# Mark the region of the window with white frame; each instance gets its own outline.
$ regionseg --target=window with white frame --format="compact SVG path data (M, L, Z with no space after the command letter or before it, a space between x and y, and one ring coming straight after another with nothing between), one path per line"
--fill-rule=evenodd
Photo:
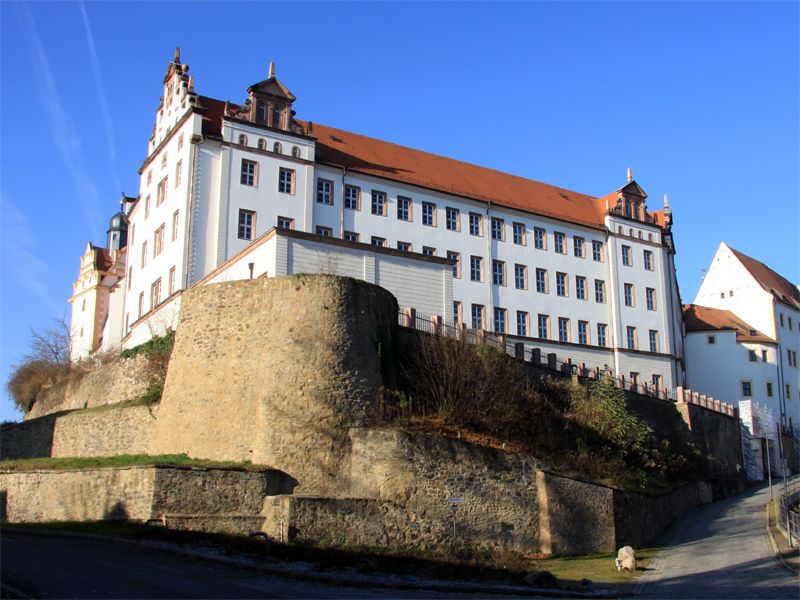
M607 347L607 324L599 323L597 325L597 345L601 347Z
M503 334L506 333L506 326L507 312L505 308L495 307L494 310L494 332Z
M163 251L165 226L166 225L162 224L156 229L154 233L154 237L153 256L157 256Z
M245 159L242 159L241 166L241 171L240 182L242 185L255 186L257 181L257 174L258 162Z
M512 226L513 234L513 243L520 245L526 245L526 232L525 225L522 223L514 222Z
M659 336L657 330L649 330L649 344L651 352L659 352Z
M491 237L493 240L504 241L504 220L496 217L491 217Z
M294 194L295 170L280 167L279 172L278 191L281 193Z
M178 237L179 221L179 210L177 210L173 213L172 220L171 237L171 241L175 241Z
M317 196L316 201L321 204L330 205L334 205L333 190L333 182L325 179L317 179Z
M592 256L594 261L598 262L602 262L603 258L603 243L594 239L592 242Z
M622 245L622 259L623 265L628 266L632 266L632 258L631 247L626 245Z
M148 194L145 199L144 216L145 220L149 217L150 209L150 195Z
M574 257L585 258L585 242L584 238L575 236L573 239L574 253Z
M569 318L559 317L558 320L558 331L559 341L564 342L570 342L569 327Z
M657 374L652 374L652 378L651 379L653 387L657 390L660 390L662 387L662 379L661 375Z
M180 186L182 175L182 161L178 161L176 164L175 169L175 181L174 185L176 188Z
M485 307L482 305L472 304L471 310L472 324L472 328L480 330L484 328L484 317Z
M352 185L346 185L344 191L344 208L351 210L360 210L360 188Z
M471 281L479 282L483 280L482 273L482 257L476 256L470 256L470 277Z
M767 380L766 385L766 393L767 397L773 397L774 395L774 391L773 382Z
M359 234L355 232L349 231L344 231L344 233L343 237L345 241L354 242L358 242L359 240Z
M575 290L577 299L583 300L587 300L586 291L586 277L582 276L576 276L575 281L576 286Z
M401 196L398 196L397 201L397 219L404 221L411 221L411 214L412 200L409 198ZM373 213L374 214L381 214L379 213Z
M581 344L586 345L589 343L588 330L589 324L587 321L579 320L578 323L578 343Z
M411 243L402 241L398 241L397 244L397 248L399 251L406 252L410 252L412 248L412 247Z
M459 209L450 207L446 207L446 229L453 231L460 231L460 213Z
M448 250L447 253L447 258L452 261L454 261L452 268L453 278L461 278L461 254L457 252Z
M547 270L539 268L537 268L535 273L536 285L536 291L539 293L548 293L547 276Z
M278 216L277 221L277 227L280 229L294 229L294 219L282 216Z
M542 250L546 250L546 232L544 228L538 227L534 227L534 248Z
M371 244L372 246L381 247L386 247L387 243L385 238L376 236L371 236Z
M146 240L142 243L141 256L141 268L145 268L147 261L147 256L148 244Z
M494 259L492 262L492 274L493 284L496 285L505 286L505 262Z
M432 203L428 202L422 202L422 224L425 226L429 226L436 227L436 205Z
M176 270L174 266L170 268L168 275L168 292L169 296L173 295L175 291L175 278Z
M479 213L469 212L469 231L471 235L478 236L482 236L482 217Z
M522 336L528 336L529 316L528 312L524 311L517 311L516 316L517 335Z
M556 272L556 279L557 295L559 296L566 297L568 294L568 290L567 283L568 277L566 273L560 272Z
M527 266L520 264L515 264L515 287L522 290L527 289Z
M648 250L643 250L643 260L644 268L649 271L654 271L653 260L653 255L652 251Z
M545 339L549 339L549 315L539 314L537 318L537 332L538 338Z
M741 393L744 398L752 397L752 381L741 381Z
M656 310L656 292L654 288L646 288L646 300L647 310L654 311Z
M165 202L167 197L168 181L168 177L164 177L158 185L157 190L157 195L156 206L159 206Z
M372 190L371 195L371 212L373 215L386 216L386 193L381 191L376 190Z
M423 246L422 250L422 254L425 256L436 256L436 249L433 247L427 246Z
M625 306L632 307L634 306L634 291L633 284L625 283L624 286L624 300Z
M636 328L632 326L627 326L626 330L627 338L627 348L635 350L637 347L636 332Z
M251 240L253 239L255 220L255 212L250 210L240 209L239 211L238 226L238 239Z
M316 234L325 237L332 237L333 233L332 232L332 228L328 227L321 226L317 225L315 229Z
M554 232L554 239L555 253L566 254L566 234L559 232Z
M462 303L459 301L453 301L453 322L456 326L463 322L462 309Z
M138 317L141 318L144 313L144 292L139 293L138 302Z
M151 286L151 295L150 308L151 310L160 304L161 298L161 278L158 278Z

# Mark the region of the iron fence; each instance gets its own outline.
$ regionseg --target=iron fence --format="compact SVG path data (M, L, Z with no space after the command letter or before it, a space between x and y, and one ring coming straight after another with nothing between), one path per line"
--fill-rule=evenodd
M800 484L794 484L787 492L780 497L778 504L778 525L786 534L791 547L795 547L800 539Z

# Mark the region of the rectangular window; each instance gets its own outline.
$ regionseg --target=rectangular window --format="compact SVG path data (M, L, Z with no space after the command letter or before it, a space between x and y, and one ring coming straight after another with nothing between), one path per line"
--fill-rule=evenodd
M168 283L168 290L169 296L173 295L175 291L175 276L176 270L174 266L169 270Z
M768 351L766 350L762 350L762 361L766 363L766 362L770 362L768 360Z
M582 276L576 276L576 297L581 300L586 300L586 277Z
M128 268L127 287L127 289L130 290L132 289L132 276L133 272L132 271L132 266Z
M422 202L422 224L425 226L436 226L436 205L432 203L426 202Z
M383 192L375 190L372 190L371 195L371 212L373 215L386 216L386 194Z
M279 172L278 191L281 193L294 194L295 170L284 168L280 168Z
M281 216L278 216L277 221L277 227L280 229L294 229L294 219L289 218Z
M504 220L496 217L491 217L491 237L495 240L504 241Z
M144 217L146 220L149 216L150 210L150 195L148 194L145 199L145 204Z
M716 343L716 340L715 335L709 335L708 334L707 339L708 344L712 345Z
M492 274L493 284L496 285L505 286L505 261L493 260L492 263Z
M648 250L643 250L643 258L644 268L649 271L654 271L653 262L653 255L652 251Z
M450 260L455 261L452 268L453 270L453 278L461 278L461 257L460 253L448 250L447 253L447 258Z
M372 246L381 247L386 247L387 243L386 244L386 239L381 237L376 236L372 236L371 239L371 244Z
M446 209L446 229L453 231L460 231L460 214L459 209L448 207Z
M332 237L333 233L332 232L332 228L328 227L320 226L316 226L315 231L316 235L317 235L325 237Z
M436 249L432 247L428 246L423 246L422 250L422 254L425 256L436 256Z
M558 319L558 331L559 341L564 342L568 342L570 337L569 334L569 319L560 317Z
M602 262L603 258L603 243L599 241L593 240L592 243L592 252L593 260L598 262Z
M346 185L344 191L344 208L352 210L360 210L360 188L355 186Z
M657 390L661 389L662 387L662 379L661 375L657 374L653 374L651 379L653 387Z
M242 159L241 166L240 184L255 187L257 179L257 171L258 163L247 159Z
M789 384L785 384L786 396L784 397L788 400L792 399L791 398L791 385Z
M402 241L398 241L397 244L397 248L399 251L406 252L410 252L412 247L410 243Z
M755 350L748 350L748 357L750 362L757 362L758 358L757 354Z
M769 397L773 397L774 393L773 387L773 383L771 382L766 382L766 395Z
M516 320L517 326L517 335L522 336L527 336L528 332L529 316L527 312L523 311L517 311L517 316Z
M354 242L358 242L359 240L359 234L355 232L349 231L344 231L344 236L343 236L345 241Z
M622 245L622 259L623 265L628 266L632 266L632 260L631 247L626 245Z
M597 345L601 347L607 347L607 340L606 336L607 332L607 324L597 323Z
M411 214L412 200L406 197L398 196L397 201L397 219L404 221L411 221ZM381 213L375 213L374 198L373 195L373 214L383 214ZM382 208L378 210L383 210Z
M555 253L566 254L566 242L565 244L566 236L564 233L558 232L554 232L554 237Z
M779 314L779 319L780 327L784 327L784 318L783 314Z
M325 179L317 179L317 196L316 201L321 204L330 205L334 205L333 188L333 182Z
M649 330L649 344L651 352L659 352L659 338L657 330Z
M637 346L636 333L636 328L628 325L627 330L627 348L635 350Z
M179 211L176 210L173 214L172 219L171 237L171 241L175 241L178 237L179 219Z
M165 225L163 224L158 227L154 233L154 242L153 253L154 257L159 255L163 251L164 239Z
M634 293L633 284L625 283L624 286L624 300L625 306L631 307L634 306Z
M238 239L252 240L254 231L255 213L254 211L239 209L238 230Z
M604 280L595 279L594 283L595 285L595 299L597 303L605 303L605 284Z
M471 212L469 214L469 231L471 235L478 236L482 236L482 218L480 214Z
M586 321L578 320L578 343L581 344L586 345L589 343L588 336L588 329L589 323Z
M526 245L526 236L525 225L521 223L514 222L512 228L513 226L513 243L520 245Z
M454 325L459 325L462 321L463 317L462 316L462 305L460 301L453 301L453 319Z
M656 310L656 303L655 288L646 288L646 298L647 310L654 311Z
M537 249L546 250L546 233L544 229L539 227L534 227L534 247Z
M542 339L549 339L549 315L539 314L537 320L538 332L538 337Z
M516 289L527 289L527 266L518 264L515 264L515 285Z
M181 182L182 172L182 161L178 161L175 168L175 182L174 187L178 188Z
M482 273L482 258L477 256L470 256L470 277L471 281L479 282L483 280Z
M580 237L573 237L574 249L574 256L576 257L585 258L585 242L584 238Z
M141 318L144 312L144 292L139 293L138 304L138 317Z
M151 310L156 307L160 302L161 288L161 280L159 277L151 286L151 297L150 308Z
M793 318L789 317L787 319L788 324L788 328L789 330L793 330L793 326L792 319Z
M143 268L146 266L148 245L147 241L142 242L141 261L141 267Z
M158 185L157 189L157 193L156 206L160 206L162 204L166 201L168 185L166 176Z
M503 334L506 333L506 320L507 312L505 308L495 307L494 310L494 332Z
M741 381L741 392L743 397L752 397L752 383L749 381Z
M564 297L568 295L568 290L567 283L568 277L566 273L560 272L556 272L557 295Z
M472 326L473 329L484 329L484 306L482 305L473 304L471 308Z
M536 291L540 293L548 293L547 276L547 270L538 268L536 270Z

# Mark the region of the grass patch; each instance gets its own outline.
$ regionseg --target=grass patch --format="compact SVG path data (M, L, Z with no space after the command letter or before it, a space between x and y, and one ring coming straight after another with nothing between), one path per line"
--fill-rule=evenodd
M548 570L559 579L569 583L577 583L584 578L589 579L598 587L619 589L624 588L629 584L635 584L638 578L648 570L649 566L660 550L659 548L651 548L647 549L636 550L637 564L637 571L633 573L625 571L617 571L614 565L615 555L609 554L572 557L561 557L536 560L537 569Z
M0 461L0 469L16 471L22 471L40 469L67 470L75 469L158 465L167 466L190 466L224 468L257 468L250 462L217 461L191 458L185 454L163 455L151 455L139 454L137 455L122 455L107 457L68 457L58 458L52 457L20 459Z

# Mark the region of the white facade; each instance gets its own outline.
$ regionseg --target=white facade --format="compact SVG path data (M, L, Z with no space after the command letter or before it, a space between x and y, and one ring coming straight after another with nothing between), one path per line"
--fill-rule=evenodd
M718 372L713 374L691 366L686 371L692 388L730 401L751 399L742 395L742 383L751 381L754 401L766 405L786 427L800 426L800 369L797 358L800 353L800 292L795 286L763 264L729 247L723 241L718 248L695 299L694 304L728 310L755 329L774 340L774 345L769 348L765 346L767 361L763 361L762 346L755 346L758 364L750 364L747 344L735 351L732 347L727 351L737 355L730 363L716 358L717 348L712 349L699 342L690 349L687 337L687 362L703 365L714 365ZM773 396L768 396L765 391L769 382L773 388ZM692 383L693 379L709 387L703 389ZM727 394L717 391L717 386L726 386ZM734 394L733 386L739 386Z
M348 140L339 139L332 129L292 120L293 95L271 73L268 79L248 88L248 100L242 107L196 95L187 69L177 56L168 69L148 155L141 169L141 192L129 212L128 266L122 330L117 337L125 347L139 343L154 328L152 314L165 315L161 305L223 266L231 271L214 277L243 277L241 262L226 263L276 226L349 240L457 260L451 281L442 283L434 273L427 279L418 275L420 260L404 260L402 253L380 255L373 280L396 294L401 305L514 337L533 347L649 383L668 390L683 383L680 303L675 276L669 207L659 218L645 210L646 195L630 176L624 188L598 199L559 190L566 201L551 209L547 202L529 202L517 191L514 201L503 202L504 190L535 183L472 166L348 133ZM483 172L497 179L498 201L422 180L412 181L393 164L378 165L341 164L336 152L348 152L348 143L375 143L395 154L415 153L414 160L436 159L461 168L460 183ZM347 274L356 272L369 281L365 250L333 245L327 263L335 262ZM301 268L304 248L312 241L289 237L287 243L297 250L286 270ZM261 257L267 265L280 259Z

